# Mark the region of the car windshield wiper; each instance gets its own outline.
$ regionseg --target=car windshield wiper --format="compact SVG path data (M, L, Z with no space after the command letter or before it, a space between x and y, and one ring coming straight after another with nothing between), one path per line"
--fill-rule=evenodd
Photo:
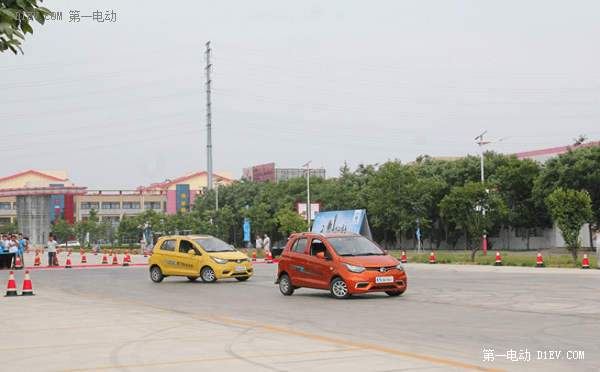
M383 255L383 253L364 253L359 255L364 256L380 255Z
M357 256L354 254L337 254L340 256Z

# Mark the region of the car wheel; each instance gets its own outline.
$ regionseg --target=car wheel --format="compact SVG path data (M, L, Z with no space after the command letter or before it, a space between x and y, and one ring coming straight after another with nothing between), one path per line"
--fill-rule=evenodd
M294 291L294 288L291 283L289 276L284 274L280 277L279 282L279 287L280 291L283 295L288 296L292 295Z
M189 281L196 281L198 278L199 277L195 277L189 276L187 277Z
M246 276L247 277L236 277L235 279L242 282L247 280L250 278Z
M159 283L163 281L164 277L164 276L160 268L161 267L155 266L151 268L150 273L151 280L156 283Z
M385 293L389 296L394 297L399 296L405 292L403 291L386 291Z
M336 278L331 282L330 287L330 291L333 297L337 299L345 299L349 298L351 294L350 294L346 285L346 284L342 278Z
M216 281L216 276L214 270L210 267L206 267L202 269L200 274L203 282L211 283Z

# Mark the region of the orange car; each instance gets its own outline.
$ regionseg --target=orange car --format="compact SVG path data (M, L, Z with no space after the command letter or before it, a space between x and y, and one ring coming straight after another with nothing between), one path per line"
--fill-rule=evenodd
M407 288L407 278L402 264L371 240L358 234L341 234L303 233L292 235L281 256L278 269L277 283L282 294L288 296L293 294L294 290L301 287L330 290L333 297L339 299L345 299L354 294L372 292L384 292L390 296L400 296Z

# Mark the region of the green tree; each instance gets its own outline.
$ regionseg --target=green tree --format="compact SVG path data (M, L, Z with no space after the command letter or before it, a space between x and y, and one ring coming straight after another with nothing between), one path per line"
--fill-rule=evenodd
M251 229L254 231L255 235L261 235L272 230L275 227L276 223L273 218L268 206L266 203L259 203L261 204L251 206L247 209L244 209L240 211L244 217L249 218Z
M117 235L121 246L123 242L127 242L132 249L133 243L138 241L141 237L143 230L136 218L130 218L123 214L120 221L117 231Z
M73 227L66 222L61 216L56 221L51 224L51 230L54 235L56 241L62 244L67 242L74 232Z
M306 222L292 207L291 203L288 203L285 207L281 209L276 213L275 218L279 225L279 231L283 236L288 236L294 231L301 232L308 231L308 226Z
M546 204L553 219L555 220L565 242L567 248L571 253L576 262L578 255L578 249L582 246L579 238L580 232L585 223L592 218L591 199L587 192L569 189L565 190L558 188L545 199Z
M208 211L204 212L204 219L209 221L212 226L211 230L213 231L213 235L220 239L225 241L229 241L230 232L233 225L234 219L234 215L232 210L230 206L225 206L217 210Z
M5 225L0 225L0 233L7 233L9 232L14 233L18 231L18 223L17 218L13 218L13 221L9 223L3 224Z
M451 192L443 198L440 204L442 216L447 216L456 223L456 228L464 231L468 234L467 238L471 240L471 261L474 262L476 253L480 248L483 239L483 235L488 233L492 227L495 220L502 218L503 214L507 213L507 209L503 202L498 196L494 189L494 185L489 183L471 182L463 187L457 188L453 188Z
M17 49L22 53L21 42L19 39L24 40L27 33L33 34L33 29L30 23L33 19L42 25L45 23L45 16L49 16L53 13L49 9L39 6L36 0L4 0L0 2L0 51L11 50L13 53L18 54Z

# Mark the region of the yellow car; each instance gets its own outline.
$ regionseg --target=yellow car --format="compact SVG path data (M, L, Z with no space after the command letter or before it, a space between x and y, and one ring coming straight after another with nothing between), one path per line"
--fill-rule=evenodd
M158 283L168 276L185 276L191 281L195 281L200 277L205 282L214 282L218 279L233 278L243 282L253 275L253 267L249 258L244 254L239 252L223 241L214 237L206 235L191 235L189 236L169 236L159 238L149 261L150 278L154 282Z

